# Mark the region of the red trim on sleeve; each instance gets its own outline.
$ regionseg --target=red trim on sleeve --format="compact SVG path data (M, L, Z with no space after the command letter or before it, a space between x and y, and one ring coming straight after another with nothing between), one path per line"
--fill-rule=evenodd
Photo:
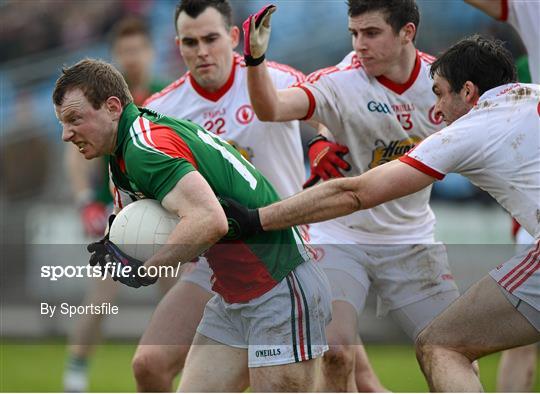
M192 152L187 144L178 134L168 127L150 122L150 130L143 130L143 136L148 143L156 149L171 157L184 159L191 163L196 168L198 168L197 164Z
M436 57L424 52L418 51L418 56L427 63L430 64L432 64L436 59Z
M307 112L306 116L300 119L301 120L306 120L310 119L313 115L315 108L316 102L312 92L307 88L305 86L299 85L297 87L303 90L306 94L308 98L309 102L308 112Z
M410 157L411 156L404 155L399 158L399 160L406 164L407 164L420 171L430 176L439 180L442 180L445 176L445 175L429 167L423 163L415 159Z
M233 58L231 72L226 83L215 92L210 92L200 85L197 82L190 72L189 76L190 82L194 89L199 95L208 100L215 102L225 95L230 89L234 83L236 67L238 63L234 57Z
M421 64L421 60L419 54L417 50L416 55L415 64L409 78L405 83L401 84L394 82L382 75L376 78L382 85L400 95L402 94L412 86L416 80L420 72Z
M500 0L501 2L501 11L500 20L506 22L508 19L509 11L509 7L508 0Z

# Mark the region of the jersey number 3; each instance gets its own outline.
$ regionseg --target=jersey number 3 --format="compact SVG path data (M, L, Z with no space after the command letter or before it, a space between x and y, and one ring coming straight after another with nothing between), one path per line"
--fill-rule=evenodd
M411 120L411 114L409 113L404 113L402 114L397 114L398 121L399 121L402 126L403 129L407 131L412 129L413 128L413 124Z

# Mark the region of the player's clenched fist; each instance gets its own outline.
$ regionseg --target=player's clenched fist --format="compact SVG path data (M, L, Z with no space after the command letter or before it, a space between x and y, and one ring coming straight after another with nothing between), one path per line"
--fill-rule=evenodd
M308 155L310 163L311 174L308 180L304 183L303 187L307 188L316 184L320 179L325 180L332 178L343 177L338 168L349 171L351 167L349 163L342 158L350 151L347 147L330 141L325 137L321 135L316 135L308 144Z
M264 7L255 14L251 14L243 23L244 41L244 57L247 66L255 66L263 62L265 58L265 53L268 47L271 28L270 25L271 14L278 8L274 5L271 4Z

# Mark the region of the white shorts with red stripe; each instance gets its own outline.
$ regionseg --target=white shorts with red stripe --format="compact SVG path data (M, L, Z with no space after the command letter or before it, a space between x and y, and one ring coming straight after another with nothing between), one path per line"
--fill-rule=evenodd
M246 303L226 303L218 293L207 303L202 320L198 327L197 332L220 343L233 347L246 348L248 352L248 364L249 368L286 364L305 361L322 356L328 348L325 329L331 318L331 294L328 280L318 265L308 261L298 266L284 279L268 292L261 296Z
M507 291L527 303L539 312L540 310L540 241L537 240L534 245L488 273L497 283Z

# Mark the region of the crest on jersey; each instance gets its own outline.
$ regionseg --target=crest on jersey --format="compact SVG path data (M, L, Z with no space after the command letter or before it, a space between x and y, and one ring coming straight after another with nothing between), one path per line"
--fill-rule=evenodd
M236 112L236 118L239 123L244 125L248 124L253 120L254 116L254 112L252 106L248 104L240 106Z
M416 136L412 136L408 138L400 140L394 140L386 142L382 140L377 140L375 143L376 148L373 150L371 163L369 164L369 168L373 168L399 158L415 147L422 139Z
M435 106L432 106L429 111L428 113L428 117L431 123L437 125L441 124L443 120L442 116L436 116L435 111Z

